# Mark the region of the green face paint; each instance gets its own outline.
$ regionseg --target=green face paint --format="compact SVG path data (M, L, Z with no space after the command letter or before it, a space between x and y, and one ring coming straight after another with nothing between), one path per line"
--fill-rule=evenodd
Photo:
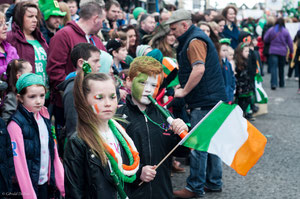
M159 88L160 82L160 77L159 75L151 76L146 75L148 74L140 73L138 76L133 79L132 86L132 95L136 101L137 100L140 103L144 105L147 105L151 103L147 96L150 95L154 98L155 98Z
M143 73L141 73L133 79L132 84L132 90L131 88L132 96L138 101L140 101L145 87L145 83L148 78L148 75Z

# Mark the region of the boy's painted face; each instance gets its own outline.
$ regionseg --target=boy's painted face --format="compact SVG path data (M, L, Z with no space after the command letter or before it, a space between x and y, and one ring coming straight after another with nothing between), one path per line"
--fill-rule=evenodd
M116 88L113 81L111 80L102 81L90 80L89 82L90 92L87 96L87 100L89 104L93 109L96 114L97 114L99 119L102 121L107 121L113 117L116 111L118 103L117 101Z
M19 100L27 110L34 113L38 113L44 105L45 101L45 89L43 86L39 85L31 85L33 86L28 86L26 89L26 94L19 97Z
M220 55L221 59L223 59L227 57L228 53L228 46L223 44L222 46L221 44L220 51Z
M132 95L136 101L144 105L147 105L151 103L147 96L150 95L154 98L155 98L158 92L159 86L160 88L161 77L160 75L150 76L144 73L141 73L135 77L132 82L132 86L131 89Z

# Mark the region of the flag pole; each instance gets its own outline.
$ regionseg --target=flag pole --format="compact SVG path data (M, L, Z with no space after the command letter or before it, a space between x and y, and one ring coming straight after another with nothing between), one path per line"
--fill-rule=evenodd
M155 170L170 156L178 147L178 145L179 147L181 143L179 142L165 157L159 162L155 168ZM145 182L143 181L138 185L140 186Z
M163 109L151 95L148 95L149 100L151 101L160 112L166 119L169 124L170 124L170 126L174 119L167 111ZM163 159L159 162L155 169L155 170L170 156L181 144L181 142L179 142ZM180 139L182 139L189 133L185 130L178 135L182 138ZM140 187L143 183L143 180L139 185Z

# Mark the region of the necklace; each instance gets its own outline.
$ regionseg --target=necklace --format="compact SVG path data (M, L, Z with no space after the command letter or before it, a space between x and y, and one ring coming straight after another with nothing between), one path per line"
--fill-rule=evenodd
M145 111L141 111L148 120L157 126L161 129L165 131L166 131L170 128L166 128L164 123L159 124L155 122L147 115Z
M118 154L114 153L114 152L109 145L105 144L104 145L107 151L106 154L111 164L112 169L117 176L123 181L125 182L132 183L136 178L136 173L139 168L139 162L140 160L139 155L135 146L132 140L131 139L120 124L113 120L109 120L108 124L113 133L120 143L124 149L129 159L130 165L127 165L123 164L122 158L120 154Z

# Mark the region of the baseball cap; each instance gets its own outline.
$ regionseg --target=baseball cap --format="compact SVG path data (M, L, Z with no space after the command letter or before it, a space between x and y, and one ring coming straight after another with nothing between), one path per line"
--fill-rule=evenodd
M172 13L171 17L166 21L166 24L170 24L178 22L184 20L190 20L192 19L192 15L190 11L183 9L179 9L173 12Z

